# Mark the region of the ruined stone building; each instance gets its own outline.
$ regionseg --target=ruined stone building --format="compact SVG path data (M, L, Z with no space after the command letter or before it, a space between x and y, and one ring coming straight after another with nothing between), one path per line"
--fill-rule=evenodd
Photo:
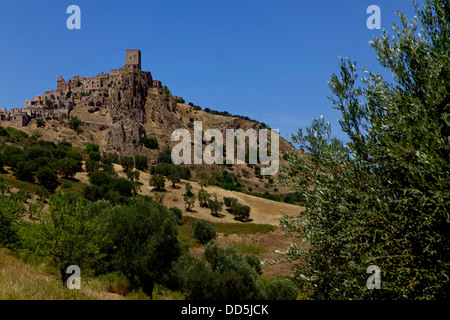
M75 76L66 81L61 76L57 80L57 89L52 91L48 91L41 95L37 95L31 100L25 101L24 108L14 108L9 111L4 108L0 110L0 123L7 122L17 126L26 126L31 119L69 119L70 112L73 108L82 107L94 108L94 110L108 107L112 88L121 83L121 73L127 70L134 69L141 70L141 50L126 50L125 57L125 65L119 69L111 69L109 74L102 73L92 77L87 77ZM146 72L151 86L161 88L162 85L160 81L152 79L150 72Z

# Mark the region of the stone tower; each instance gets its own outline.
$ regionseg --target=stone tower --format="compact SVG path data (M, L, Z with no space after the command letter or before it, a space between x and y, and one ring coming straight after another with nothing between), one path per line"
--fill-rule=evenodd
M141 70L141 51L139 50L126 50L126 60L125 64L126 66L129 65L134 66L138 69Z

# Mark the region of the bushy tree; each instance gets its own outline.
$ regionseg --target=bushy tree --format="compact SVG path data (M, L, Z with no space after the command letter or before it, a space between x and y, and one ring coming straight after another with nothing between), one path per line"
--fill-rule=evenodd
M91 151L95 152L99 152L100 150L100 149L99 145L91 143L87 143L85 147L85 151L88 155Z
M54 172L53 170L48 167L44 166L39 168L36 173L36 177L39 184L51 192L55 191L56 188L59 184L57 176Z
M110 184L112 180L112 176L109 174L105 172L101 171L96 171L92 172L89 178L90 183L94 185L99 186Z
M217 200L217 198L215 199L208 199L208 207L213 215L218 216L223 207L223 202Z
M177 165L178 169L178 172L180 179L189 180L191 177L191 172L190 168L185 166L181 166Z
M125 172L125 173L128 179L133 182L138 182L139 180L140 175L140 171L136 170L129 170Z
M232 204L238 201L236 200L238 199L231 197L224 197L223 200L224 198L224 203L227 208L231 208Z
M202 190L203 190L203 187L207 187L208 180L209 176L207 172L201 171L203 172L198 172L196 176L198 180L198 182Z
M101 152L99 151L91 151L88 153L89 159L99 162L101 161Z
M116 269L121 271L129 280L133 288L142 288L144 292L151 296L155 283L159 283L172 264L181 254L181 247L177 237L177 220L174 214L162 204L139 197L134 199L126 206L115 206L108 214L107 230L110 235L113 247L112 262Z
M286 231L306 239L305 247L293 246L285 252L286 258L300 260L295 269L294 278L317 299L443 299L449 297L450 287L449 194L449 165L450 49L450 19L449 2L445 0L426 0L422 10L416 5L417 18L410 21L400 13L401 26L394 26L395 36L391 38L385 31L371 42L382 68L393 72L393 81L363 68L365 76L358 85L357 64L347 59L341 59L340 74L331 76L330 84L333 106L341 112L340 126L350 140L346 144L331 135L331 127L323 118L314 120L304 134L301 129L293 139L307 156L290 155L289 160L291 168L284 177L295 186L294 191L302 192L305 211L299 215L285 218L282 223ZM369 275L366 271L370 265L379 266L381 273L381 290L368 290L365 284Z
M116 191L122 196L127 197L131 197L134 189L133 183L130 181L124 178L116 178L111 181L110 186L112 190Z
M77 172L81 171L81 161L78 161L70 157L67 157L57 161L57 169L58 171L63 177L68 178L73 178Z
M236 252L233 248L223 248L213 242L205 245L204 253L201 260L193 261L189 261L189 266L185 267L183 271L186 275L183 284L183 290L188 300L257 300L266 298L264 283L259 278L255 269L247 263L244 257Z
M205 221L203 220L196 220L193 225L192 228L193 234L192 232L192 237L197 240L202 244L207 244L205 243L209 242L217 237L216 230L215 228Z
M192 186L188 181L185 186L185 191L184 195L188 196L192 196L195 194L192 192L193 188Z
M100 186L96 185L86 185L83 190L83 194L86 199L92 202L94 202L103 199L105 193L105 189Z
M193 193L191 196L186 195L185 194L183 198L184 200L186 211L192 211L193 208L195 204L196 197Z
M194 208L196 198L195 194L192 191L192 185L188 182L187 181L185 188L186 186L186 190L183 196L184 198L185 205L186 211L192 211L193 206Z
M152 176L150 180L150 186L154 186L152 187L156 188L154 189L159 191L164 190L165 184L165 178L164 176L159 174L156 174Z
M198 200L201 207L208 207L208 201L212 195L209 193L205 190L202 189L198 191Z
M4 162L5 164L11 167L16 167L17 163L18 163L25 160L24 157L23 149L17 146L13 145L9 145L4 148L3 152Z
M24 212L24 206L20 199L15 198L12 196L5 196L3 193L0 197L0 247L11 247L15 245L18 239L17 236L18 222L20 218Z
M242 204L238 202L233 202L230 209L232 214L236 216L236 218L242 221L245 221L249 219L251 208L250 206Z
M87 159L85 163L85 168L86 172L90 175L92 172L97 171L100 169L101 165L98 161L91 159Z
M72 265L76 265L85 270L95 268L95 264L104 257L104 253L101 252L106 240L102 225L98 223L90 211L86 209L86 204L85 200L71 194L56 194L50 198L48 210L41 210L37 213L39 220L38 222L27 223L23 225L19 232L20 239L23 246L27 249L38 255L50 258L51 262L59 271L64 287L68 276L66 272L68 266Z
M172 207L168 210L170 210L174 213L178 220L180 222L183 216L182 211L182 210L177 207Z
M127 171L133 169L135 165L134 160L134 158L130 156L122 156L120 160L120 164L122 165L123 169L123 171Z
M267 286L267 300L296 300L298 295L298 290L296 286L292 282L288 280L272 280Z
M168 178L172 183L172 188L176 188L176 183L179 182L180 182L180 175L179 170L175 169L173 170L172 170L168 177Z
M35 181L35 176L36 164L32 161L20 161L22 162L18 162L14 170L14 173L15 177L23 181L26 181L34 183Z
M143 171L147 170L148 168L148 157L143 155L135 155L135 165L136 169Z

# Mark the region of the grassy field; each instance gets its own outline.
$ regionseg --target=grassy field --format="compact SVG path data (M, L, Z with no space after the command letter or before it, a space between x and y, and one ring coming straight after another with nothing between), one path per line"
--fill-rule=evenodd
M266 234L277 229L275 226L266 224L259 224L249 223L243 224L219 222L213 222L209 221L207 222L215 228L217 233L226 236L233 234L237 235L254 234ZM190 216L183 216L178 227L180 241L189 246L190 247L195 247L200 248L204 246L192 238L192 226L197 219ZM249 253L258 254L254 252L262 253L264 248L250 249L249 246L241 245L243 246L233 246L242 253Z

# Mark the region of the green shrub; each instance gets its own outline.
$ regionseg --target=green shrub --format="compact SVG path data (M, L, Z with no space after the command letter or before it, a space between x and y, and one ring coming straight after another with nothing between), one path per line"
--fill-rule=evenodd
M105 172L101 171L95 171L93 172L92 172L89 178L90 183L97 186L101 186L106 184L110 184L112 180L112 176L109 174Z
M86 172L90 175L92 172L97 171L100 169L101 165L98 161L91 159L87 159L85 163L85 168Z
M261 262L258 256L257 256L253 254L249 254L251 255L246 255L244 258L247 263L260 275L262 274L262 269Z
M259 278L257 273L254 268L247 263L245 259L232 248L223 248L214 243L207 243L205 247L204 253L201 260L188 261L190 264L184 268L185 278L183 288L187 300L233 300L237 301L248 300L257 300L265 298L265 285Z
M117 191L121 196L127 197L131 197L134 189L133 183L125 178L117 178L112 180L110 184L111 188L113 191Z
M134 158L130 156L124 156L120 158L120 163L122 166L124 171L132 170L133 169L135 165L134 160Z
M14 168L14 173L15 177L19 179L19 180L26 181L34 183L35 181L35 176L34 172L36 169L36 165L34 162L30 161L21 161L23 162L18 162L15 169Z
M94 152L99 152L100 150L100 149L99 145L91 143L87 143L85 147L85 152L88 154L93 151Z
M223 198L224 202L224 203L227 208L231 208L232 204L238 201L236 198L230 197L225 197Z
M135 165L136 169L143 171L147 170L148 168L148 157L143 155L135 155Z
M100 253L101 249L105 243L106 236L102 231L102 227L96 220L91 211L86 210L86 204L85 200L71 194L56 194L50 198L48 210L41 211L38 215L39 221L25 224L19 229L19 237L24 248L33 253L40 256L49 258L51 263L59 272L63 284L65 287L68 276L66 272L68 265L78 265L86 274L88 270L94 269L104 255Z
M150 149L158 149L158 142L156 138L151 137L147 137L143 139L142 140L142 144L143 142L144 146Z
M237 203L233 203L231 207L232 214L236 216L236 218L242 221L248 220L250 214L251 208L250 206L242 204L235 202Z
M86 199L93 202L103 199L103 197L105 192L103 188L97 185L91 185L93 186L88 185L83 188L83 194Z
M72 129L77 130L82 124L81 120L80 120L76 117L72 117L70 121L70 126L71 124Z
M36 122L38 128L42 128L45 127L45 121L42 119L37 119Z
M0 191L2 195L5 195L5 193L10 192L11 188L10 182L9 184L2 176L0 179Z
M81 171L82 164L81 161L78 161L70 157L69 157L58 160L57 164L56 164L58 172L66 178L73 178L77 172Z
M17 242L17 226L18 222L24 211L24 206L20 199L15 198L10 196L0 195L0 247L13 247Z
M292 282L288 280L272 280L267 286L267 300L296 300L298 295L298 290L296 286Z
M58 184L58 179L56 175L53 170L48 167L41 167L36 171L36 176L38 183L49 191L54 192L59 183Z
M155 190L162 191L160 190L164 190L165 184L165 178L164 176L159 174L154 174L150 179L150 186L156 187L155 188Z
M193 230L192 237L197 240L202 244L205 244L210 241L216 238L217 236L215 228L205 221L203 220L198 220L194 222L192 229Z
M177 207L173 207L168 210L172 211L174 213L178 220L180 222L183 216L182 214L182 210Z
M101 161L101 155L100 151L91 151L87 154L89 155L89 159L99 162Z
M450 51L445 48L450 48L450 12L447 0L425 0L421 9L417 3L414 18L410 19L399 12L401 24L394 27L393 36L384 31L370 42L380 66L372 71L357 67L356 62L349 59L341 59L338 74L333 74L329 82L333 107L340 111L339 123L346 136L343 141L332 134L331 126L323 117L313 120L311 126L299 130L293 141L305 156L292 152L288 160L290 168L285 174L294 191L304 195L302 205L305 209L299 214L281 221L284 230L295 236L307 236L303 248L292 246L283 257L295 262L294 280L310 294L309 298L321 300L447 300L450 296L450 263L449 200L450 196L449 123ZM367 290L368 268L373 265L377 266L381 272L381 290Z
M169 271L172 264L181 254L181 247L177 238L176 217L164 205L142 197L137 197L130 201L128 206L115 206L107 212L107 220L106 229L111 238L112 262L115 268L123 273L129 281L132 289L140 288L151 297L155 283L161 283L164 276Z
M24 157L25 156L22 148L19 147L14 145L8 145L4 148L3 153L3 155L6 166L7 165L11 167L16 167L17 163L25 160Z
M198 193L198 200L201 208L202 207L208 207L208 200L209 200L211 196L210 192L209 194L206 190L199 190Z
M242 188L239 186L233 183L229 183L223 182L219 184L219 187L224 188L222 189L233 191L242 192Z
M212 199L208 199L208 206L211 211L212 214L216 216L218 216L223 207L223 202L218 201L217 199L213 200Z
M48 198L49 198L50 194L48 190L42 186L40 186L36 185L35 187L34 185L34 193L41 199L39 200L44 200Z
M106 290L109 292L116 293L123 296L127 295L131 290L130 284L128 279L127 278L122 272L116 271L115 272L111 272L104 274L102 274L98 276L98 280L100 280L102 284L106 286Z
M158 156L158 162L161 163L172 163L171 152L171 151L170 147L167 147L163 149L164 150L160 152Z
M66 189L71 189L73 187L72 183L68 181L64 181L61 185L61 188Z

